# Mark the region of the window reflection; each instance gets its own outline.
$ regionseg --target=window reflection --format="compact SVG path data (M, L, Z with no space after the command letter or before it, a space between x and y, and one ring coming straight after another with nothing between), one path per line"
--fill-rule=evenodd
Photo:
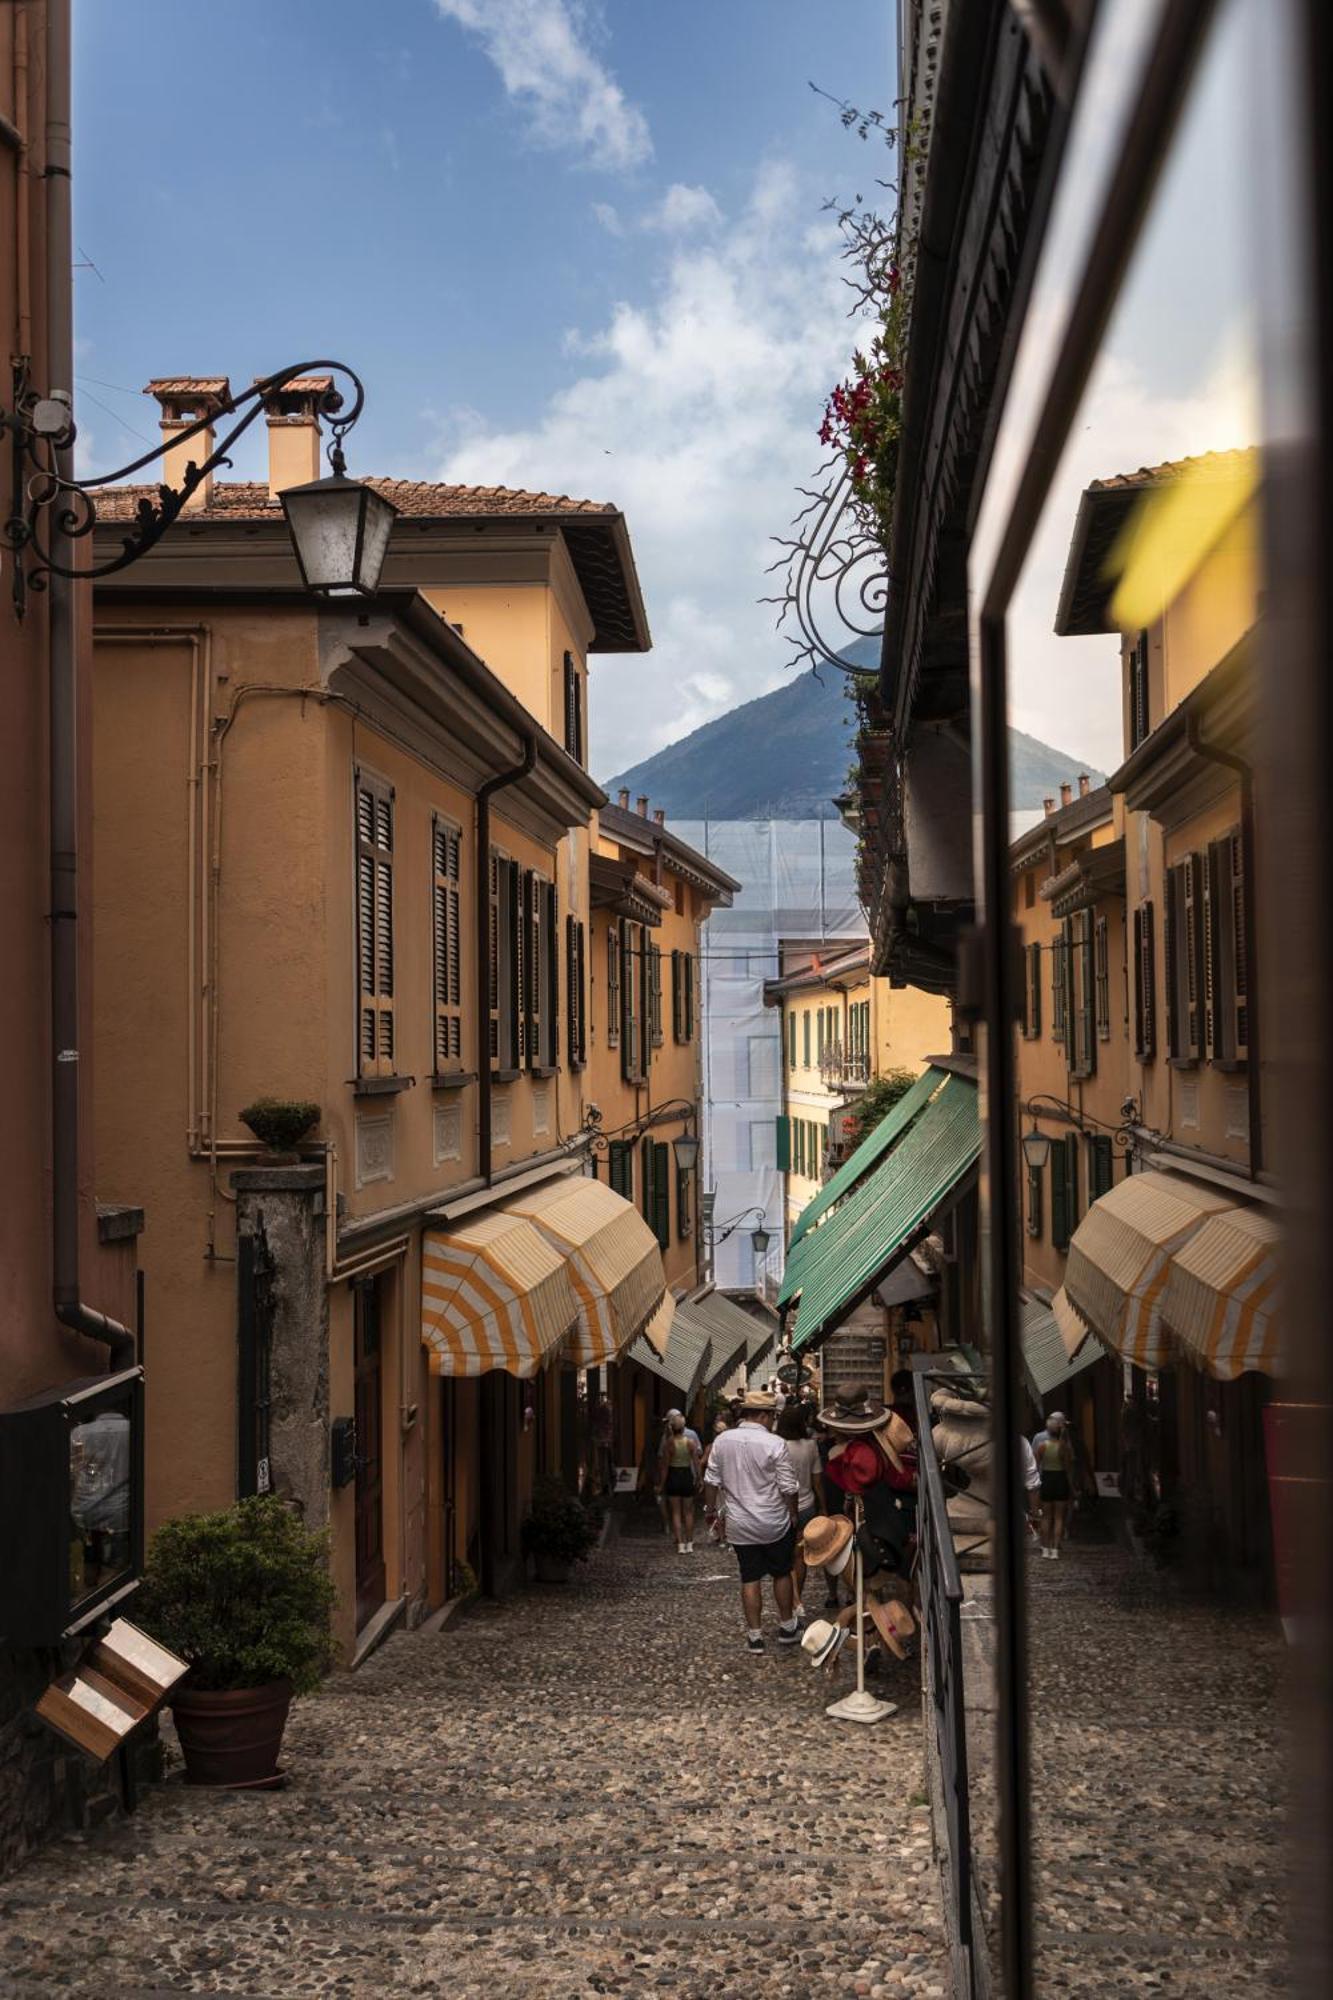
M89 1421L71 1428L69 1461L70 1499L70 1597L71 1605L102 1587L130 1565L132 1424L130 1416L114 1409L104 1409Z

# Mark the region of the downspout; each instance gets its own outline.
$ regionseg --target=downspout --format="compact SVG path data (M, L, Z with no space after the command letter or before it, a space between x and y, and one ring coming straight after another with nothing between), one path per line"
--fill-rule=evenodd
M58 508L51 510L50 545L53 567L49 582L48 642L49 646L53 1301L56 1318L63 1326L108 1345L113 1370L134 1365L136 1340L129 1328L82 1301L80 1279L79 1159L78 762L76 582L58 572L71 553ZM50 0L47 14L45 180L48 359L52 392L73 391L70 75L71 63L70 0ZM61 476L72 477L72 448L67 445L56 454Z
M1197 715L1190 713L1185 717L1187 741L1193 754L1231 770L1238 776L1241 796L1241 837L1244 869L1243 890L1246 1002L1248 1012L1246 1072L1249 1128L1248 1175L1257 1180L1263 1167L1261 1112L1260 1045L1260 1008L1257 961L1253 787L1252 765L1238 755L1201 739Z
M490 1013L489 976L489 914L490 801L493 795L531 774L538 758L536 729L526 732L522 759L517 765L484 781L476 794L476 854L474 867L478 1100L478 1172L486 1188L493 1186L492 1139L492 1074L487 1032Z

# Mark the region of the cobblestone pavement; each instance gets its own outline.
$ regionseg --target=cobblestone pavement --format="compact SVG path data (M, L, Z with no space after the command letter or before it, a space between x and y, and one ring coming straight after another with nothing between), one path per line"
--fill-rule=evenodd
M1074 1541L1056 1563L1030 1560L1034 1909L1038 1991L1100 1998L1145 1993L1235 2000L1284 1993L1282 1906L1288 1855L1284 1835L1281 1730L1283 1643L1276 1617L1189 1601L1125 1548ZM969 1755L978 1769L972 1811L990 1927L998 1925L990 1752L969 1727Z
M296 1995L587 1996L929 1996L948 1990L924 1788L916 1664L891 1670L898 1713L870 1731L825 1719L822 1702L847 1689L815 1673L801 1652L743 1653L733 1558L703 1549L684 1559L657 1533L610 1540L577 1582L457 1616L439 1635L397 1635L367 1665L294 1708L284 1755L293 1783L274 1794L199 1794L174 1778L147 1796L134 1819L49 1848L0 1889L0 1992L12 1996L219 1993L276 1999Z

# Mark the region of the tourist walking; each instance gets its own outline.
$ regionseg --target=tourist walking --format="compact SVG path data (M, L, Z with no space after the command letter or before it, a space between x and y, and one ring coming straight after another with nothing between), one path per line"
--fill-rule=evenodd
M694 1434L688 1431L682 1414L676 1412L669 1417L659 1456L659 1486L666 1503L679 1554L692 1553L695 1499L700 1473L700 1450Z
M776 1398L765 1391L750 1391L743 1398L738 1425L714 1440L705 1475L705 1489L714 1495L725 1539L735 1549L739 1568L747 1650L758 1655L766 1649L762 1630L763 1580L769 1577L779 1617L778 1644L785 1646L799 1645L800 1628L794 1611L793 1573L799 1479L784 1442L772 1434Z
M793 1578L796 1615L802 1621L805 1615L802 1599L806 1568L800 1537L807 1523L824 1512L824 1490L823 1471L818 1446L809 1434L809 1418L805 1406L790 1398L777 1421L777 1435L785 1444L798 1478L797 1515L797 1542Z
M1066 1531L1068 1508L1073 1488L1074 1461L1064 1416L1058 1412L1051 1415L1034 1448L1040 1483L1043 1557L1057 1559Z

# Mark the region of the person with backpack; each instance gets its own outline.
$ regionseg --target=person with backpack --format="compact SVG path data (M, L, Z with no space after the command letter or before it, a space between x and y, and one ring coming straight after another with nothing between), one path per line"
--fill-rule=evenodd
M1048 1418L1045 1430L1039 1434L1033 1448L1039 1476L1042 1525L1042 1556L1049 1559L1057 1559L1065 1537L1069 1502L1073 1492L1074 1458L1063 1413L1055 1412Z

